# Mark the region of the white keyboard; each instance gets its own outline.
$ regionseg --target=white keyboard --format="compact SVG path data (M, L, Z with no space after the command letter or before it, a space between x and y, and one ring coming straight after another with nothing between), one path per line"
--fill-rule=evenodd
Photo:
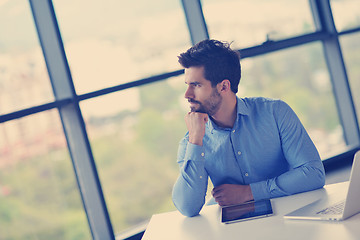
M343 211L345 203L345 201L340 201L342 202L339 202L318 212L316 213L319 214L330 214L332 215L337 214L341 214Z

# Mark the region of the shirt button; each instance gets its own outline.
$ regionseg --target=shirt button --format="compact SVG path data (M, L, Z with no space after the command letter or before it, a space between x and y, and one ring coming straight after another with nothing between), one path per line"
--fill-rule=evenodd
M245 176L248 177L250 175L247 173L245 173Z
M231 131L234 133L235 133L235 130Z
M201 153L201 155L203 158L205 154L203 153Z
M241 151L238 151L238 155L241 155Z

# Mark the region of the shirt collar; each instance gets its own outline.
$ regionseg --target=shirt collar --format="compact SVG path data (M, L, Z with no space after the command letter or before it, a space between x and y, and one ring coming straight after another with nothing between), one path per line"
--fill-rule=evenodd
M247 106L245 102L242 98L237 97L237 116L238 116L236 120L237 122L239 118L239 115L249 115L250 113L250 111ZM212 133L214 129L219 129L219 128L209 117L208 126L211 133ZM235 123L234 126L236 125L236 121Z
M246 104L244 100L244 99L237 97L237 114L240 115L248 115L250 114L250 110Z

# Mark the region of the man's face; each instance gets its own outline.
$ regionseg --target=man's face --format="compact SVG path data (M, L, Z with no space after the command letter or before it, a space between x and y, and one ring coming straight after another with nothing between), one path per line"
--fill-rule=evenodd
M190 104L190 108L192 112L199 112L206 113L212 117L219 109L222 101L222 98L218 91L216 87L213 88L210 81L204 78L204 67L191 67L185 69L185 82L188 86L187 90L185 93L185 97Z

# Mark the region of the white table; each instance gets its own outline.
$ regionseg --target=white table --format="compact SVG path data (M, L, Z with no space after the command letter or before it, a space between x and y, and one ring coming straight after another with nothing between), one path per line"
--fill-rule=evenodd
M319 240L325 239L330 240L334 239L341 240L360 240L360 213L344 221L340 222L297 220L290 220L282 218L284 215L298 208L316 200L327 194L336 193L345 194L349 182L343 182L324 186L325 188L313 191L280 198L271 199L275 215L270 217L230 224L222 224L220 221L220 207L217 205L207 206L202 209L199 216L189 218L182 215L177 211L153 215L142 239L145 240L196 240L200 239L207 240L254 239L258 240L263 239L272 240L289 239L310 240L314 239Z

